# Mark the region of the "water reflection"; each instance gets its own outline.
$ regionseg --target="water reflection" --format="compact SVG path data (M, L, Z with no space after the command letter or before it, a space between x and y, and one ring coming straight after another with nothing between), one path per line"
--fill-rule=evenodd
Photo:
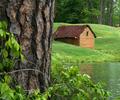
M81 64L80 67L81 73L85 73L91 76L94 81L96 82L101 81L105 83L106 83L106 87L105 88L112 93L112 97L109 99L113 100L112 99L119 96L120 98L120 63L104 63L100 64L102 63L99 63L95 64Z
M94 76L92 75L93 73L93 65L89 64L82 64L80 65L81 67L80 68L81 74L88 74L90 76Z

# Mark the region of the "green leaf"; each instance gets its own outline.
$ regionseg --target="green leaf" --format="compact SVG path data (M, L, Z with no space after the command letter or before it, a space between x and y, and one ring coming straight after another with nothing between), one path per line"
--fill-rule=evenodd
M0 37L3 37L4 36L6 32L4 30L0 29Z
M18 43L16 42L15 41L14 47L15 47L18 52L20 48L20 47Z
M5 83L9 84L11 80L11 77L7 75L4 77L4 79Z
M8 52L5 48L2 52L3 57L6 58L8 57Z
M3 66L1 62L0 64L0 71L4 70L3 69Z
M24 62L25 60L25 58L23 54L20 54L21 61Z
M12 48L12 46L10 38L9 38L7 42L6 40L5 46L8 48Z
M5 21L1 21L0 24L0 29L2 29L6 30L7 28L7 22Z

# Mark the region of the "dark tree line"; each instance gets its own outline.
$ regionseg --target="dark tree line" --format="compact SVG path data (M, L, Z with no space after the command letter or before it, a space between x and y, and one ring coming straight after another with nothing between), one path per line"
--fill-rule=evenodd
M120 1L118 0L56 0L56 1L55 5L56 3L55 16L55 20L56 22L60 22L77 23L95 23L111 25L116 25L120 23L118 23L119 21L119 12L120 6L119 6Z

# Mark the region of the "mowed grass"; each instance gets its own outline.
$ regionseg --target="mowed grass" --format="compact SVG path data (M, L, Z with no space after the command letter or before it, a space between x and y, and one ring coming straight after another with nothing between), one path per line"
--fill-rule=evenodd
M75 46L59 42L54 42L53 45L53 53L52 55L53 59L58 59L59 61L64 60L64 62L66 61L73 62L77 62L81 63L88 62L99 62L104 61L102 62L107 61L109 61L115 57L113 55L101 52L98 50L92 49L82 48Z
M95 40L95 47L94 49L82 48L81 47L68 44L60 42L58 42L54 41L53 44L53 51L52 56L53 60L58 60L69 61L67 60L75 62L76 61L81 63L86 62L97 62L114 61L120 61L120 29L118 28L113 27L104 25L94 24L87 24L90 25L93 30L95 33L97 37ZM62 25L72 25L72 24L60 23L55 23L54 26L54 31L56 31L59 26ZM78 24L74 24L75 25L80 25Z

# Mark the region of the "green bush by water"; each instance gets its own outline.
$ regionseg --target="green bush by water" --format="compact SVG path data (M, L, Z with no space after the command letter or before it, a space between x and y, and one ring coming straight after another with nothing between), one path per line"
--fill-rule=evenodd
M90 76L86 75L87 74L81 75L80 72L80 68L76 66L66 65L64 63L60 63L61 61L60 59L59 64L57 61L56 64L53 60L54 65L53 63L52 70L52 84L56 84L52 86L56 88L54 88L54 93L52 94L55 94L51 96L52 100L64 100L62 99L67 100L107 100L110 95L110 93L104 90L101 83L99 83L95 84L91 79Z

